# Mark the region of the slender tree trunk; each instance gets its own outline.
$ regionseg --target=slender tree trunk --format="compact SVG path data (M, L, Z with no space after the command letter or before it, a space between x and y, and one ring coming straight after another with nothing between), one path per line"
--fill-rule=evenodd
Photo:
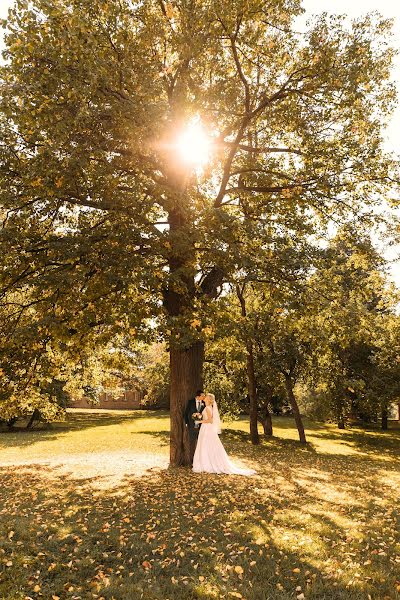
M388 412L387 408L383 407L381 413L381 429L385 431L388 430Z
M258 445L260 442L258 430L258 409L257 390L254 363L253 347L251 342L247 342L247 369L248 391L250 402L249 413L250 411L250 437L253 445Z
M26 427L28 429L32 428L33 425L35 420L38 420L40 416L40 413L38 409L35 409L32 414L30 419Z
M202 387L202 372L204 356L204 343L198 342L185 350L170 348L170 377L171 381L170 412L171 429L170 438L170 466L186 466L190 464L189 451L189 441L187 431L184 422L184 413L188 400L195 395L196 390Z
M250 436L252 444L257 445L260 443L258 428L258 407L257 388L254 361L254 357L253 344L251 339L246 339L247 361L247 385L250 404L249 408L250 428ZM244 295L245 287L245 283L241 288L238 284L236 287L237 296L241 306L241 313L242 317L247 317L246 306L246 301Z
M264 435L268 437L274 436L273 435L272 417L267 407L265 407L266 415L263 423Z
M267 387L267 397L266 397L263 409L264 413L264 420L263 422L264 434L269 437L273 435L272 416L269 410L268 406L272 399L272 389L269 384Z
M267 406L263 406L262 410L262 414L263 413L259 419L263 427L265 437L269 437L273 436L273 430L271 413L269 411Z
M268 437L274 436L273 435L272 416L270 412L268 407L272 399L272 387L269 385L267 385L266 390L266 397L264 403L262 407L259 406L258 418L262 425L264 430L264 435Z
M341 429L345 429L345 420L344 415L342 410L340 408L340 412L338 414L338 428Z
M299 437L300 443L306 443L306 438L303 424L301 416L295 396L293 390L293 386L290 374L284 373L285 385L289 401L292 408L296 425L298 430Z

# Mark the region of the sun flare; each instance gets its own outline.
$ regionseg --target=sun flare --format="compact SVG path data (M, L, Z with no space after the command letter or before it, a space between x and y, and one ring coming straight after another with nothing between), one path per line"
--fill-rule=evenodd
M177 141L177 150L180 160L184 163L194 168L201 168L207 163L210 158L212 147L212 142L210 137L200 121L194 121L188 124L186 128L179 134Z

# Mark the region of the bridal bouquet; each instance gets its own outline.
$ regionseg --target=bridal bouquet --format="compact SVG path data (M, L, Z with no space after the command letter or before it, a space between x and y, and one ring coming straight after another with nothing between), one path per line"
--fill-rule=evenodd
M193 413L192 416L193 420L197 421L201 421L202 419L202 414L197 412Z

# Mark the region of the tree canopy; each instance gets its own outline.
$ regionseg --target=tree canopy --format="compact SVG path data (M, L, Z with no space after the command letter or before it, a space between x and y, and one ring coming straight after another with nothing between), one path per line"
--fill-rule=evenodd
M299 233L316 235L333 220L344 219L359 211L368 214L393 187L395 164L382 148L382 129L396 99L390 73L393 52L389 42L391 22L372 14L347 25L344 18L324 15L314 19L305 35L297 33L293 25L302 8L296 0L145 1L138 4L97 0L17 0L7 21L5 63L1 68L1 143L0 190L2 268L1 273L2 309L7 320L2 352L9 354L16 338L36 339L43 345L54 339L81 353L125 330L140 336L156 324L171 350L171 463L180 465L188 459L182 416L184 404L202 380L204 329L212 315L212 301L235 272L251 269L270 254L281 231L294 238ZM212 140L211 159L199 170L181 159L176 147L177 135L196 119L200 121Z

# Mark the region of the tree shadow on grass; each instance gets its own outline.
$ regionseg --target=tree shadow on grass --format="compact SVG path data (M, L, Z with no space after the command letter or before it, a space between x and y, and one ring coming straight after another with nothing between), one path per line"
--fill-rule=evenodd
M383 432L366 432L349 430L344 434L331 432L325 435L323 434L313 433L313 438L326 439L328 438L339 442L346 447L351 448L362 454L381 461L387 458L400 460L400 432L394 431L387 435Z
M140 431L132 433L132 435L137 435L137 434L150 436L160 441L162 446L164 446L169 445L170 441L170 433L167 429L162 431Z
M6 512L0 515L0 544L6 560L0 584L0 596L14 599L32 597L36 585L44 598L102 597L106 600L134 600L141 597L150 600L187 600L242 597L248 600L289 600L303 592L309 600L366 600L368 592L374 598L396 598L390 552L383 556L375 555L371 564L363 566L368 551L348 538L348 526L333 516L324 514L323 506L316 505L312 488L304 491L295 486L294 492L272 489L270 478L244 478L236 476L196 475L185 469L172 469L138 478L127 477L123 483L111 489L93 491L93 480L78 481L72 476L59 478L49 469L30 467L19 470L0 469L0 501ZM371 533L375 527L376 504L365 508L365 534ZM290 480L294 474L289 467L287 476ZM309 541L301 546L302 538Z
M58 430L62 431L71 430L78 430L111 424L126 422L133 420L152 419L164 419L169 417L169 413L165 411L160 412L137 410L119 412L115 410L109 411L102 409L101 412L91 411L79 411L79 408L72 411L68 411L65 420L51 423L40 423L31 431L54 430ZM10 429L5 427L4 432L22 432L27 431L26 424L17 426Z
M251 442L249 435L245 432L238 430L225 430L220 437L227 450L236 450L240 448L240 454L253 454L259 452L259 449L263 449L267 453L272 451L278 454L280 453L286 455L288 451L292 451L298 455L314 453L316 452L315 448L311 442L304 444L297 440L276 437L274 436L271 437L261 436L259 446L254 446Z
M110 426L148 419L155 420L163 420L170 415L165 411L158 413L143 411L133 411L129 413L118 414L114 411L109 413L105 412L80 412L75 409L73 413L69 412L65 421L50 423L44 423L33 429L26 429L26 427L15 427L11 429L6 428L0 431L0 437L8 447L28 446L38 441L42 441L55 439L61 434L73 431L81 431L98 427Z
M242 458L247 458L256 460L260 458L259 453L259 448L264 448L267 452L273 445L275 453L280 451L284 454L290 449L299 454L306 453L315 453L316 451L311 443L301 444L299 441L279 438L274 438L266 440L262 440L260 446L252 446L248 433L238 430L224 430L220 437L226 451ZM162 431L141 431L135 432L131 435L141 434L150 436L161 441L163 446L169 445L170 439L170 432L166 430Z
M293 416L273 416L272 419L273 426L277 427L275 428L290 430L295 429L296 425ZM307 418L303 416L303 422L304 426L309 432L316 431L324 430L328 430L327 424L323 422L311 421Z

